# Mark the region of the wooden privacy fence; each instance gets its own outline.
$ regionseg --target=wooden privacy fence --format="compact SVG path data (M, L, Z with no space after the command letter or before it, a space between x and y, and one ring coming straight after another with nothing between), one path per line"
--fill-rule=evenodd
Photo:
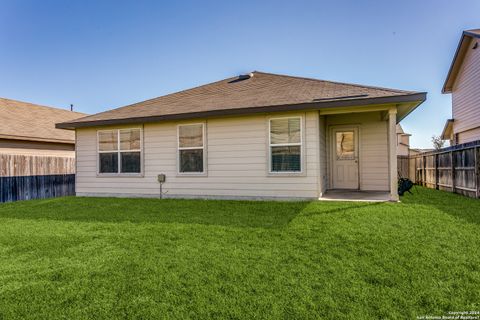
M435 151L420 154L409 157L398 157L399 176L407 177L416 183L427 187L463 194L472 197L480 198L480 141L477 141L445 148Z
M0 153L0 177L23 176L43 175L60 174L75 174L75 157L45 156L28 155L14 154L4 154Z
M0 203L13 201L55 197L71 195L75 195L75 157L41 156L29 155L7 154L0 154Z
M63 175L23 176L4 177L0 177L0 203L22 200L39 199L71 195L75 195L75 174L67 174Z
M412 161L414 161L414 159L413 159L408 156L399 156L401 155L397 156L397 167L399 178L401 177L408 178L413 181L414 181L414 172L413 170L413 175L411 171L412 165Z

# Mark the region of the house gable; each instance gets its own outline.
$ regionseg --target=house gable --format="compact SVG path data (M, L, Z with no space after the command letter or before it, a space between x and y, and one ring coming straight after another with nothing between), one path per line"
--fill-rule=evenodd
M473 30L468 30L463 32L462 36L457 48L442 89L442 93L451 93L458 74L463 64L466 54L469 50L469 46L472 39L476 41L480 38L480 29L475 29Z
M472 38L468 43L468 48L457 76L452 89L452 114L455 121L453 125L453 133L455 134L474 129L480 126L480 39ZM476 138L480 139L480 136Z

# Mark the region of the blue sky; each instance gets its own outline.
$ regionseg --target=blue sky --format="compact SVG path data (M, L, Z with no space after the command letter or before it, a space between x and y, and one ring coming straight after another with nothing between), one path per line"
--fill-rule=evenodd
M0 0L0 96L47 105L66 108L73 102L77 111L94 113L155 97L253 70L428 92L428 100L402 122L404 129L412 134L411 145L417 147L431 147L431 135L441 133L445 120L451 116L451 96L441 94L441 88L463 29L479 28L480 0L452 1L434 0L398 1L173 1L43 1Z

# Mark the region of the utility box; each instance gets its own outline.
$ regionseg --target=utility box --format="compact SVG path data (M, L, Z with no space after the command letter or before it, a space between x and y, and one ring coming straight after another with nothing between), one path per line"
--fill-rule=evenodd
M158 174L157 179L159 183L165 183L166 179L166 175L164 174Z

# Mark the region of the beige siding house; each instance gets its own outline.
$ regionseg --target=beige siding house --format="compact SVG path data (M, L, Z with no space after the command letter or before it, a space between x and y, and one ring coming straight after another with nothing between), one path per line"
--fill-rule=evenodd
M452 93L452 119L447 120L442 135L442 139L446 140L450 140L451 145L459 144L473 141L480 140L480 29L464 31L459 44L442 91L444 93Z
M396 135L396 124L425 100L425 93L380 88L257 72L247 74L71 121L60 123L56 127L75 130L77 161L76 193L82 196L160 197L158 175L164 174L166 179L162 186L165 197L256 199L319 199L335 189L384 192L392 200L397 200Z

